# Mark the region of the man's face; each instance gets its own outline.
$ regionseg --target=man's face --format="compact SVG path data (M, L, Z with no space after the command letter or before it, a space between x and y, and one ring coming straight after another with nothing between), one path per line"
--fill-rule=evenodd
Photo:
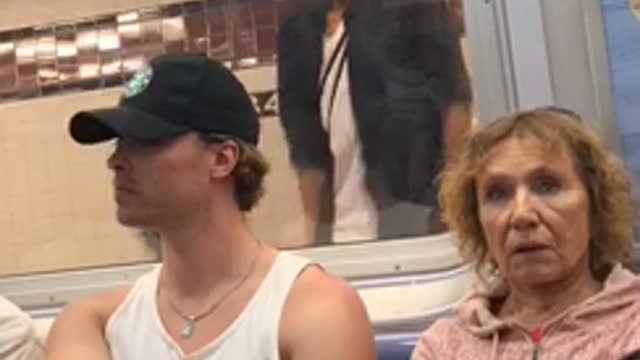
M114 199L116 203L118 221L124 225L154 229L163 222L178 220L194 209L204 206L211 191L210 167L212 154L198 138L196 134L190 133L171 140L156 144L140 143L125 139L118 139L115 150L108 160L108 167L113 171Z

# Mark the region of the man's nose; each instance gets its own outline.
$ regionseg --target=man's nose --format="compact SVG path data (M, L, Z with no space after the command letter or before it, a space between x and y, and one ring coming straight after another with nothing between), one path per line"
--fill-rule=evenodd
M117 171L122 170L125 168L127 161L126 151L121 143L117 143L114 150L111 155L107 159L107 166L110 170Z

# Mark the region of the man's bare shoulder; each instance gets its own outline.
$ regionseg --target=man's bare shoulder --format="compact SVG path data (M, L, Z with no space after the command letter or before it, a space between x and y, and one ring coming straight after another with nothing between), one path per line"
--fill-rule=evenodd
M109 353L105 338L105 327L110 317L125 299L132 288L128 287L90 297L67 305L56 319L50 331L47 341L47 359L51 360L58 359L80 359L88 357L92 359L109 359Z
M375 349L372 330L365 307L357 292L344 281L328 274L316 267L310 267L300 275L294 284L286 304L280 328L281 346L286 359L375 359Z
M95 295L89 297L70 304L66 306L61 314L57 319L63 321L72 320L78 317L91 317L105 323L105 325L109 318L116 310L125 299L130 291L132 287L127 287L112 291Z
M345 281L328 274L320 268L315 266L310 266L304 271L303 271L295 282L292 288L287 305L289 307L294 307L304 305L304 309L309 309L309 306L340 306L362 304L359 296L355 290ZM333 305L324 300L335 299Z

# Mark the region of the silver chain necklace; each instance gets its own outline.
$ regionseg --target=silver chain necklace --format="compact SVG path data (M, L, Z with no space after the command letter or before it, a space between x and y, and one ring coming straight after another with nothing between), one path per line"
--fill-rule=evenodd
M248 269L241 279L228 291L225 294L199 314L192 315L188 315L184 313L178 308L168 292L166 294L168 302L173 312L185 321L185 324L180 333L181 338L188 341L193 335L195 331L197 323L211 314L232 294L246 282L246 281L254 271L261 252L261 245L259 242L257 252Z

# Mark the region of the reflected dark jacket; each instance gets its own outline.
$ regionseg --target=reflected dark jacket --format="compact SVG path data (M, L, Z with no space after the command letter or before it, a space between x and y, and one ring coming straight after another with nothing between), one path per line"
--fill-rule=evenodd
M400 201L434 206L436 195L435 179L443 163L443 113L455 102L470 102L469 82L465 71L457 37L450 28L449 15L443 1L433 0L353 0L351 8L345 16L345 25L349 34L348 55L351 94L356 125L367 170L367 186L379 208L388 208ZM297 169L313 168L325 170L332 179L333 162L328 133L324 130L320 117L320 90L319 83L326 15L331 7L331 1L306 2L306 8L283 23L278 36L278 63L279 99L281 119L289 146L291 160ZM332 214L332 188L328 187L323 217L331 219ZM382 229L381 236L393 236Z

